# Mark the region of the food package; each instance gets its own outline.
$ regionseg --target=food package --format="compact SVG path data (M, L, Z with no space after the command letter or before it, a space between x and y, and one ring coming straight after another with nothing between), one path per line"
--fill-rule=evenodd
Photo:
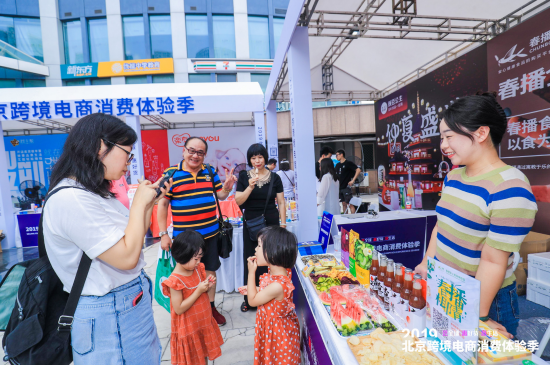
M373 246L361 240L357 239L355 242L355 262L356 276L359 282L367 288L370 286L370 268L372 264L372 254Z
M356 266L355 247L355 241L359 239L359 235L356 231L350 230L349 235L349 270L354 277L357 277L356 272Z
M349 231L343 228L341 230L341 259L344 265L349 269L350 265L349 264Z
M505 361L511 361L519 359L531 359L531 352L524 347L515 343L497 331L495 331L491 328L483 321L479 321L479 340L488 342L488 351L480 351L480 357L484 357L485 363L489 363ZM480 363L484 363L481 360Z
M330 269L330 267L333 267L337 265L337 262L335 258L330 259L326 258L320 260L320 264L324 267L326 267Z

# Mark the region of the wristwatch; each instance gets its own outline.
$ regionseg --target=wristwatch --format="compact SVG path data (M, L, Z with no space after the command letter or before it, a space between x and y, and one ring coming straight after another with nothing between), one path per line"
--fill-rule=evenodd
M161 239L163 235L168 234L168 231L162 231L164 232L159 232L159 236Z

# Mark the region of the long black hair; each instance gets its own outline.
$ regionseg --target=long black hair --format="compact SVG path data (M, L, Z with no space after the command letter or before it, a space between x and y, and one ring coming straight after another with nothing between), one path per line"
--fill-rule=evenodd
M331 158L325 158L321 160L320 167L321 172L320 175L319 180L320 182L322 178L325 174L330 173L335 181L338 181L338 179L335 168L334 169L334 164Z
M491 140L495 148L500 144L507 127L507 121L505 113L496 98L496 93L479 93L475 95L466 96L459 99L443 112L442 118L450 129L455 133L466 136L473 141L473 137L471 134L483 126L489 127Z
M53 167L50 179L50 191L65 178L74 178L88 190L104 198L114 197L114 194L110 192L111 182L105 179L105 168L98 154L101 147L101 141L105 140L123 146L132 146L137 140L137 135L134 130L121 120L113 116L100 113L96 113L84 117L78 121L72 129L64 145L63 152L57 163ZM115 147L113 144L104 142L107 148L102 157L106 155Z

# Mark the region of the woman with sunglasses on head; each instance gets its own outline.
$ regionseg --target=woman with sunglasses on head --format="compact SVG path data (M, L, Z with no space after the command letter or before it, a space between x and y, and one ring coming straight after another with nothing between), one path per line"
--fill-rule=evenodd
M441 135L441 151L454 165L463 167L452 170L445 178L441 198L437 206L437 224L433 231L425 259L414 270L426 278L428 256L479 280L481 285L480 310L480 320L486 322L488 326L509 337L515 336L519 321L519 309L513 265L513 253L519 251L522 241L533 226L537 205L528 180L522 172L500 160L497 149L507 128L507 119L494 94L487 93L460 98L444 112L439 126Z
M100 364L160 364L161 347L153 317L152 304L152 282L143 270L144 264L142 249L145 233L148 228L154 203L163 197L170 184L166 184L157 198L158 182L154 184L148 181L140 183L129 211L111 192L111 182L120 179L126 172L133 157L132 146L138 139L133 129L116 117L103 114L93 114L80 119L72 129L65 143L62 155L54 167L50 178L51 192L61 187L74 187L60 190L49 198L43 212L43 228L46 252L53 268L63 284L65 292L71 291L82 255L86 254L92 261L72 323L71 340L75 365Z

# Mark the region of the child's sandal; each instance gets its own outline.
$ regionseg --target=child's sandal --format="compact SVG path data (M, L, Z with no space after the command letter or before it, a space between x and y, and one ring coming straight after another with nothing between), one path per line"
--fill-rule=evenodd
M250 310L250 306L244 302L242 303L240 308L241 312L248 312Z

